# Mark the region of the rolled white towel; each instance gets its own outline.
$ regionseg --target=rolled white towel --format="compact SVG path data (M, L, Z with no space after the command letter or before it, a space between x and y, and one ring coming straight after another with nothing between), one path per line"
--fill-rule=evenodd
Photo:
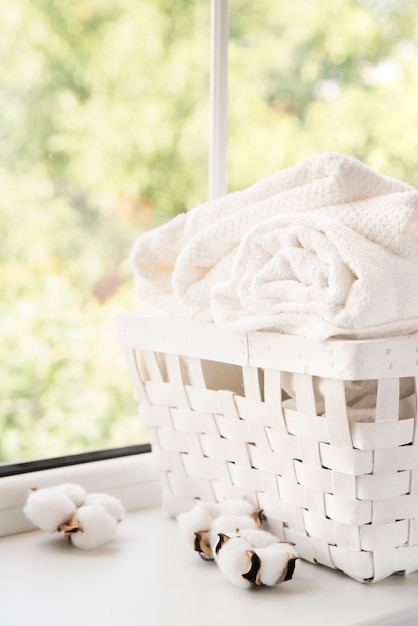
M310 211L334 205L351 203L388 194L411 191L411 187L405 183L380 174L355 159L335 152L315 155L296 165L279 171L245 190L229 194L214 202L208 202L176 217L166 224L139 237L132 248L131 261L138 294L144 302L178 316L206 320L212 319L209 302L211 288L220 281L226 280L236 251L246 233L258 224L284 213Z
M376 242L340 222L311 213L307 214L287 214L260 224L247 233L238 250L228 280L216 284L212 290L211 309L214 321L220 326L240 331L269 330L302 335L322 340L332 336L348 336L354 338L371 337L412 332L418 327L418 256L399 253L397 249L398 242L391 247ZM407 237L408 242L413 249L413 237Z
M172 287L175 297L182 300L186 305L198 307L201 312L206 311L206 317L213 318L210 302L210 297L214 286L230 278L232 266L244 240L256 230L258 225L269 224L277 217L292 214L303 216L308 213L328 219L332 219L355 230L374 242L402 255L418 255L418 191L403 191L340 204L317 206L314 198L295 199L296 191L292 190L247 208L239 213L226 217L207 228L189 241L179 256L173 269Z

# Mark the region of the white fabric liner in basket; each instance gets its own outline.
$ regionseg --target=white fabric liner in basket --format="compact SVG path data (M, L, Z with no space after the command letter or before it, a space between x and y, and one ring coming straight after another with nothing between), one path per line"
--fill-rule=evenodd
M165 511L174 516L193 507L197 500L218 501L227 498L245 497L266 512L269 530L294 543L301 558L341 570L357 581L379 581L395 573L408 574L418 569L418 440L417 417L418 335L368 340L331 339L323 342L271 332L229 332L210 324L198 323L150 313L126 312L118 315L118 337L124 348L142 421L148 424L154 457L161 474Z

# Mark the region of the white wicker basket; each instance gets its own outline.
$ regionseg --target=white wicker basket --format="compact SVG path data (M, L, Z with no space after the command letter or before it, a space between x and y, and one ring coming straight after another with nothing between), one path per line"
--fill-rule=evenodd
M418 437L417 420L418 336L370 340L329 340L321 343L305 338L264 332L232 333L207 324L132 312L118 315L118 337L124 347L142 420L149 426L153 453L162 478L165 509L173 516L191 508L198 499L209 501L245 496L265 511L270 530L295 544L301 558L341 570L358 581L378 581L396 572L406 574L418 570ZM368 408L367 414L350 408L352 390L357 403L364 388Z

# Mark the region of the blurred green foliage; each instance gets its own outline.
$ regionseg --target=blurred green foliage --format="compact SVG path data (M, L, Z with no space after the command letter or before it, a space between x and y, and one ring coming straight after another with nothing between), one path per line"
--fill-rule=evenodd
M194 0L16 0L0 4L0 238L0 277L2 288L0 304L0 462L11 462L134 443L147 437L136 416L128 374L113 333L115 313L122 308L139 308L128 264L129 251L138 234L205 200L207 183L209 51L209 2ZM279 3L268 0L230 0L229 99L229 141L228 164L230 190L246 187L265 176L317 152L333 150L353 155L376 169L418 186L418 106L418 3L412 0L289 0Z
M148 436L140 424L121 347L116 343L113 320L118 310L138 307L128 262L129 251L137 235L191 204L205 199L206 191L209 14L207 8L185 0L131 2L127 0L17 0L0 4L0 54L2 61L0 84L0 275L2 290L0 309L0 462L20 461L142 442Z
M413 0L290 0L279 4L268 0L232 0L231 26L232 36L230 49L229 178L231 189L245 185L277 170L295 163L314 153L331 150L351 155L383 173L398 177L418 187L418 136L414 131L418 121L418 75L415 69L418 62L418 3Z

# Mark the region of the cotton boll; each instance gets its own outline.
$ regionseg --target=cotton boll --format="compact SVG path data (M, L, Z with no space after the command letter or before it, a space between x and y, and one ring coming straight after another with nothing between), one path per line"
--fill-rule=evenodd
M201 511L207 513L212 519L220 515L221 509L220 504L216 502L198 501L192 510L197 511Z
M240 535L244 537L251 545L255 549L267 546L271 544L276 543L279 541L278 537L267 531L257 528L245 528L240 530Z
M95 549L108 542L115 535L118 524L115 517L108 513L102 506L90 504L91 505L84 505L77 510L77 519L79 523L79 530L76 532L66 534L75 546L82 549L87 550Z
M251 585L251 581L244 577L252 570L252 551L251 546L246 539L238 535L233 535L229 536L220 534L218 543L215 550L216 560L218 566L222 574L233 584L241 588L249 588Z
M259 527L257 522L251 515L234 515L232 514L228 515L222 515L214 519L210 530L217 533L222 532L226 534L230 532L230 531L236 533L242 529L258 529Z
M115 497L105 493L90 493L86 496L84 504L89 505L94 505L101 506L111 515L115 518L117 522L120 522L123 518L125 514L125 510L120 500Z
M195 507L195 508L187 512L179 514L177 518L180 534L187 546L199 552L204 551L197 549L196 542L196 533L198 532L209 531L213 520L206 510L200 507L199 508Z
M255 530L258 529L258 525L254 518L249 515L235 515L232 514L228 515L222 515L214 519L211 526L209 541L213 552L219 540L218 535L220 533L227 534L240 532L244 529L251 529Z
M220 502L216 502L198 501L193 510L198 510L200 509L205 511L213 518L223 515L252 515L257 508L247 500L241 497L241 499L229 500L223 500Z
M59 526L69 520L74 514L76 510L76 505L66 494L56 487L49 487L34 490L29 495L23 510L27 518L36 526L42 530L51 533L57 532Z
M65 483L55 487L64 494L71 500L73 501L76 507L80 507L84 502L86 498L86 490L81 486L76 484L69 483Z
M260 560L260 568L256 580L256 585L263 585L272 586L291 579L293 575L295 562L297 555L291 549L289 544L279 542L257 549L257 554Z
M177 516L177 520L179 525L180 534L186 544L199 553L202 558L209 560L213 560L211 549L209 543L209 530L215 517L219 514L219 504L215 502L198 501L192 509Z
M200 501L189 511L179 514L177 518L181 535L186 544L194 549L204 558L209 560L213 558L213 551L218 541L218 533L234 533L244 528L257 528L261 525L262 511L255 511L253 505L243 499L238 500L228 500L218 503Z
M234 500L226 500L219 503L219 511L218 515L251 515L255 512L255 507L248 501L244 499L238 499Z

